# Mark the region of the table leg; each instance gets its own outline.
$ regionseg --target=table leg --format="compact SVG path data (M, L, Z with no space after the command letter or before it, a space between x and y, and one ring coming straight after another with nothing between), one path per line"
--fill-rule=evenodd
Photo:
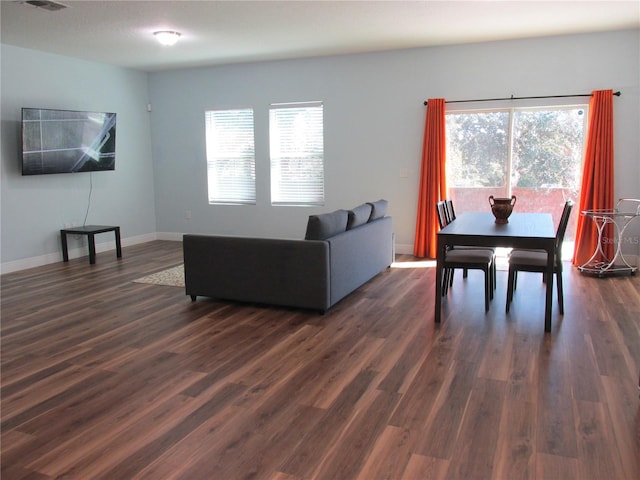
M545 332L551 332L552 301L553 297L554 268L555 256L555 246L547 250L547 271L546 292L545 315Z
M435 280L435 304L434 319L436 323L440 323L441 319L442 288L442 284L443 270L445 254L445 247L443 243L441 244L440 238L438 238L437 251L436 277Z
M90 264L95 264L96 259L95 240L95 235L90 233L89 235L88 233L89 254L90 260Z
M117 258L121 258L122 256L121 242L120 231L120 227L116 227L115 230L115 238L116 246Z
M67 233L63 230L62 229L60 233L61 235L62 253L64 262L68 262L69 261L68 254Z

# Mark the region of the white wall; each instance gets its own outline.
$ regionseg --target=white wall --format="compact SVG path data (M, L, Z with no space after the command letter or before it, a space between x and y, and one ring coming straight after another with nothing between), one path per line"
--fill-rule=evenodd
M86 224L121 225L124 244L155 237L156 230L149 116L146 107L148 102L146 73L10 46L2 44L1 49L1 191L1 256L3 273L31 266L61 260L59 230L66 225L83 223L87 212L91 181L93 188ZM23 176L19 167L21 107L35 107L117 112L116 155L116 170L108 172ZM86 238L70 240L70 256L87 255ZM112 233L97 236L98 249L113 248L114 240Z
M640 31L629 31L444 47L183 70L150 74L149 88L152 105L152 139L155 168L157 223L158 232L191 232L303 238L308 214L353 206L383 197L389 200L395 228L398 252L412 252L425 110L423 101L428 98L466 99L587 93L600 89L622 90L622 96L615 99L616 196L640 197L640 147L638 129L640 122ZM271 207L269 197L268 110L270 103L321 100L325 104L326 206L322 208ZM256 127L257 184L258 203L254 206L210 206L207 202L203 112L208 108L254 107ZM637 255L638 228L634 240L626 248ZM191 219L184 218L187 210L191 212Z
M458 99L585 93L598 89L622 90L622 96L614 100L615 121L616 197L640 197L640 30L443 47L161 72L147 75L143 73L5 45L1 45L1 250L2 272L61 260L58 230L66 224L83 222L87 206L90 173L21 177L18 160L20 107L25 106L118 112L116 171L93 173L93 193L88 223L122 225L124 244L155 238L177 238L184 232L215 233L302 238L309 213L351 207L365 201L388 198L399 252L412 252L425 108L422 101L434 97ZM321 99L325 105L326 203L324 208L271 207L269 197L268 134L268 107L272 103ZM257 206L211 206L207 203L203 113L206 109L247 106L255 108L258 188ZM630 231L625 251L639 255L640 224ZM76 240L71 255L87 255L83 244ZM110 234L97 237L104 249L113 246ZM152 114L146 112L147 104L152 103ZM184 218L188 209L192 219Z

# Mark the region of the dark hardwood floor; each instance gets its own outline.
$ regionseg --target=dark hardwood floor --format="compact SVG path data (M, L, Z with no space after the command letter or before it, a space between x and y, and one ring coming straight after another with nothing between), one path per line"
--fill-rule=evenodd
M133 279L182 263L181 243L159 241L125 248L119 261L111 251L98 254L95 266L83 258L1 276L1 447L2 479L318 479L640 479L640 401L637 389L640 369L640 276L598 279L584 276L568 266L565 275L565 316L560 317L554 304L552 333L544 334L544 289L540 275L521 273L510 315L505 314L506 271L499 271L496 294L488 314L484 314L482 274L473 271L465 281L459 273L444 303L442 325L433 324L434 270L401 255L398 259L404 267L385 271L323 315L307 311L230 303L202 298L192 303L181 288L134 283Z

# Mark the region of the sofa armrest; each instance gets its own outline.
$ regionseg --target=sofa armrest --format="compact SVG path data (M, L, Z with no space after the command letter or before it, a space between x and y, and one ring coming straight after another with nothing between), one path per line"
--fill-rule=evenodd
M223 299L315 309L324 311L330 307L329 280L329 247L326 241L278 239L186 234L183 238L186 295L205 296Z

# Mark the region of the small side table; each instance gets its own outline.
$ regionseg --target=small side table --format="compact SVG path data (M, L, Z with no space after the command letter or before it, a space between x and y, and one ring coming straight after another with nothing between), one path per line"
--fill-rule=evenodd
M85 235L88 237L89 255L90 264L95 264L96 253L95 248L95 235L98 234L113 231L115 236L117 259L122 257L120 230L120 226L85 225L85 226L69 228L60 230L63 256L63 261L66 262L69 260L68 255L67 236L68 234L77 235Z
M608 274L627 273L634 275L638 267L630 265L626 260L622 252L622 246L625 230L632 221L640 216L640 199L620 198L615 209L585 210L581 214L591 218L595 224L598 231L598 238L597 245L590 259L578 268L580 272L593 273L601 277ZM613 241L615 250L613 258L609 259L602 248L604 227L611 225L615 228ZM633 208L629 208L629 204L633 204Z

